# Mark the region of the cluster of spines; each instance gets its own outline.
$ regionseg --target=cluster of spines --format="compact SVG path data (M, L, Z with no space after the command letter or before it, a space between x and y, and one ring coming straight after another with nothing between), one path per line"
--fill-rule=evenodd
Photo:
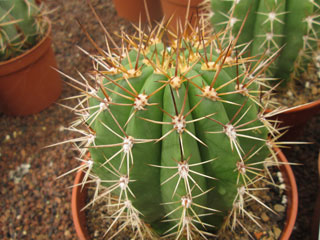
M184 236L188 239L198 236L205 238L214 235L205 229L215 228L212 224L206 223L203 219L217 212L217 210L204 205L204 197L214 189L203 189L201 182L194 179L200 177L209 181L216 181L213 177L199 172L195 169L204 167L216 159L207 159L198 163L189 163L191 156L185 153L183 135L187 135L203 146L207 147L205 143L192 132L188 126L205 119L212 121L221 126L221 130L209 132L207 134L225 134L230 142L230 146L236 153L239 159L235 166L234 171L238 172L237 182L238 187L233 209L228 217L233 228L236 223L242 226L238 216L245 215L257 223L254 216L245 211L245 201L254 200L265 205L250 192L258 189L254 188L257 181L264 177L262 168L257 165L264 165L264 162L250 163L250 159L260 152L265 145L275 155L272 148L276 143L267 139L246 135L246 131L259 131L263 128L267 128L273 136L278 134L275 126L269 123L265 117L261 97L268 97L269 91L261 91L260 88L265 88L263 80L257 80L265 69L273 60L260 61L252 66L249 58L243 58L237 51L236 41L238 36L224 49L219 39L220 34L207 36L203 28L193 29L192 37L180 37L174 36L178 39L168 50L160 41L167 27L162 23L148 34L139 28L137 36L130 37L124 33L121 34L121 47L115 46L120 51L114 52L107 44L107 51L97 48L103 57L94 56L82 50L95 61L95 69L89 81L82 75L83 82L64 75L71 80L70 85L80 90L79 102L72 110L81 118L73 123L69 130L78 132L84 136L68 141L75 143L76 148L80 150L81 157L84 157L88 149L94 150L113 148L119 149L111 156L105 157L101 163L89 159L80 161L85 163L72 171L85 170L86 174L82 186L88 181L95 166L98 174L103 171L112 176L110 180L100 179L96 173L92 180L100 187L104 182L107 186L103 192L96 191L94 199L89 205L93 204L97 199L108 196L111 206L118 206L118 210L110 217L115 220L106 231L106 235L118 220L124 220L119 230L129 225L136 230L136 235L140 238L155 237L147 224L143 220L143 215L134 205L132 201L136 196L129 186L136 181L130 174L135 161L132 151L137 145L147 143L156 143L164 140L174 132L178 135L178 143L181 150L168 166L148 164L149 167L166 169L168 173L161 183L163 186L174 179L178 179L172 188L172 196L178 196L177 190L182 182L186 193L178 197L176 201L161 203L163 207L169 206L170 211L162 217L164 223L170 222L170 228L163 233L167 237L173 236L177 239ZM169 126L166 133L154 139L139 139L127 134L125 129L134 118L138 111L146 111L150 106L159 107L167 120L158 120L140 117L139 119L153 124ZM193 120L188 120L188 116L192 114L204 99L223 102L238 107L229 123L221 123L213 117L217 113L212 113ZM143 74L142 70L143 66L151 66L155 75L164 76L157 79L158 86L150 93L138 93L132 83ZM250 110L242 111L247 102L241 104L226 100L225 96L240 94L247 97L261 108L260 112L258 117L246 123L240 122ZM189 77L189 73L198 62L202 62L201 69L206 70L214 70L216 73L210 85L198 84L193 80L197 76ZM176 115L167 112L157 103L147 101L152 97L167 87L170 92ZM96 143L96 133L93 126L98 122L104 131L119 139L118 143L106 144L101 145ZM215 83L222 69L227 67L235 67L236 77L215 89ZM257 140L263 143L258 149L253 148L245 153L238 141L238 137ZM190 84L196 89L200 90L199 100L192 109L188 109L186 105ZM119 120L111 110L111 106L122 107L130 107L134 109L125 121ZM99 121L99 115L107 112L117 129L112 129L109 124ZM221 93L220 89L233 84L237 86L232 91ZM121 101L115 101L110 95L114 96L118 99L126 99L125 104ZM212 51L219 53L218 58L213 58ZM117 156L121 156L118 164L113 161ZM263 124L258 126L250 126L257 121ZM127 87L121 86L120 81L126 81ZM84 130L77 130L83 122ZM197 214L194 209L202 209ZM243 72L238 69L244 65ZM251 87L258 83L259 87ZM184 92L179 90L184 87ZM130 55L134 51L134 56ZM109 39L115 44L114 40ZM186 57L186 48L188 52ZM184 54L180 55L183 50Z

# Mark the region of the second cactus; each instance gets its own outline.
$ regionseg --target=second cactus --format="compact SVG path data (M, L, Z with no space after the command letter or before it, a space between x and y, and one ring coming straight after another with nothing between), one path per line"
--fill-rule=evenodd
M252 56L264 54L271 55L280 50L280 56L269 69L269 76L278 78L287 81L298 78L307 65L312 59L312 55L317 49L317 43L319 38L320 10L320 1L316 0L301 1L291 0L265 0L261 1L255 0L235 0L229 1L211 0L212 15L211 20L215 29L219 30L227 26L231 30L230 38L238 32L243 21L248 13L247 19L238 43L246 44L251 43L247 50Z
M0 61L4 61L19 55L32 47L42 38L46 31L47 23L44 21L39 8L34 0L12 0L8 1L0 1Z

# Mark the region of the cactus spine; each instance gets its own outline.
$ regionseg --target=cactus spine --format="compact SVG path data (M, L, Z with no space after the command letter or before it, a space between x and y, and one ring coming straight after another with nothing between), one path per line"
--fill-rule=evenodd
M312 59L312 55L317 49L317 42L319 38L320 8L318 0L308 0L304 1L288 0L265 0L261 1L255 0L233 0L229 1L211 0L207 0L210 2L212 11L211 15L211 22L218 31L227 26L230 27L230 37L232 38L234 34L238 32L240 25L248 12L248 19L238 43L241 44L252 42L248 50L252 56L260 55L265 53L271 55L282 48L279 57L269 69L269 76L281 79L286 82L292 79L298 79L301 73Z
M206 238L214 235L228 226L235 227L241 220L239 216L245 215L256 222L253 216L245 211L246 201L258 200L251 195L256 182L263 177L263 170L269 156L275 156L272 150L273 140L268 140L268 135L274 136L278 133L265 118L262 97L267 99L269 91L262 91L260 86L265 86L265 79L258 78L272 60L268 59L256 62L237 53L236 37L225 49L221 44L222 32L217 34L209 33L202 27L197 27L189 37L180 33L169 48L162 42L162 36L166 33L165 26L161 24L147 34L140 29L135 36L129 36L122 32L122 44L112 51L108 44L105 51L97 48L102 56L89 55L96 62L95 69L91 75L91 81L84 78L84 83L70 77L71 82L83 91L79 98L79 104L73 109L82 118L73 123L69 130L81 133L83 137L72 140L80 151L81 159L89 148L91 158L80 160L85 163L77 168L86 171L84 182L93 174L93 181L99 186L104 186L104 191L99 192L91 204L98 198L109 197L110 206L117 205L119 209L112 217L115 221L105 230L108 234L118 219L125 219L120 228L131 225L139 238L161 236L192 239Z
M33 46L40 40L45 33L47 25L42 18L40 8L36 4L34 0L13 0L11 1L0 1L0 60L3 61L19 55Z

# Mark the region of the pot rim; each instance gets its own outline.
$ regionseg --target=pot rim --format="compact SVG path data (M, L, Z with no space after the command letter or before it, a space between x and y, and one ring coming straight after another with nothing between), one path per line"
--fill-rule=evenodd
M319 99L317 100L316 100L300 105L289 108L285 111L285 113L290 112L288 113L293 112L294 112L298 111L302 109L305 110L310 109L318 105L320 105L320 99Z
M172 4L177 5L180 7L187 7L188 5L188 0L161 0L162 2L166 2L165 1ZM195 8L199 7L199 5L204 1L202 0L190 0L190 8Z
M308 110L313 108L317 106L318 104L320 108L320 99L316 100L313 100L313 101L302 104L288 108L284 109L280 111L275 116L280 114L284 114L297 112L303 110ZM266 111L267 113L272 112L272 109L266 109Z
M286 211L286 216L285 226L281 234L280 240L289 240L294 227L297 215L298 209L298 192L295 177L288 161L283 153L279 148L275 146L274 149L277 154L278 160L286 164L281 164L279 167L282 173L285 173L284 179L286 186L286 194L288 197L288 203ZM81 209L86 205L80 205L78 199L85 199L87 195L86 190L86 184L81 192L81 185L79 185L83 178L86 172L81 171L77 171L72 192L72 217L75 227L77 235L80 240L90 240L89 236L88 231L85 224L81 221ZM84 218L85 221L85 215Z

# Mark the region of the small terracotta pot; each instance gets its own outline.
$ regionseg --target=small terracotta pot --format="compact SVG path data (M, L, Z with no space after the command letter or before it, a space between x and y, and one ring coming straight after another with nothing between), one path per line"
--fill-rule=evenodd
M299 137L301 134L303 130L304 125L314 116L318 113L320 112L320 99L312 102L308 103L295 107L290 108L276 115L271 117L270 119L272 119L280 121L280 123L279 127L289 127L289 128L286 133L283 137L282 139L285 140L300 140ZM266 110L267 113L271 112L271 110Z
M298 195L296 183L294 175L292 170L289 164L281 164L280 167L286 186L286 194L288 199L287 212L287 216L285 224L280 240L289 240L291 234L295 223L297 214L298 206ZM83 211L80 210L86 206L87 191L86 186L81 190L82 186L77 184L81 183L85 173L81 171L78 171L74 183L75 187L73 188L72 195L72 214L73 220L76 230L77 235L80 240L90 240L89 236L86 223L85 215ZM284 163L288 163L286 158L279 148L275 148L275 150L278 154L278 158L280 162Z
M202 0L192 0L190 1L190 5L189 14L188 11L188 0L161 0L162 11L163 11L165 21L168 21L172 16L172 18L168 26L170 30L176 33L177 32L177 28L180 24L181 23L183 27L185 24L186 16L188 12L188 18L187 18L189 22L193 26L195 26L197 21L196 21L199 17L200 9L199 4L204 1Z
M119 16L133 22L139 22L139 18L141 13L141 22L143 23L148 21L145 7L144 0L113 0L113 3L118 15ZM146 0L148 11L150 18L151 21L158 20L162 18L162 12L160 2L159 0Z
M4 62L0 62L0 111L8 115L13 115L17 116L33 114L41 111L53 103L61 94L62 83L59 73L52 68L53 67L57 68L54 54L51 45L51 24L49 23L48 31L44 38L34 47L21 55Z

